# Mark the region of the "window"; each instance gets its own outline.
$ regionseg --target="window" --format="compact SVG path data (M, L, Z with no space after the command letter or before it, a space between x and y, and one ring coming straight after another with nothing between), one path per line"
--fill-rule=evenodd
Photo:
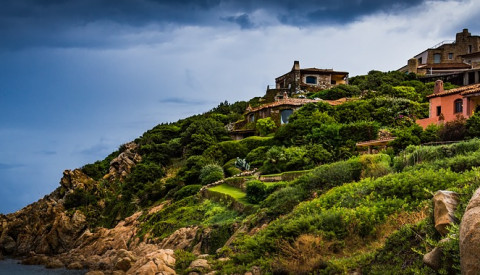
M448 53L448 59L451 60L453 59L453 53Z
M255 121L255 117L253 113L251 116L250 114L249 121L250 122L254 122Z
M458 99L454 101L454 111L455 113L459 113L463 112L463 101L462 99Z
M288 123L288 120L291 115L292 115L293 111L292 109L286 109L281 111L281 124L284 124Z
M436 115L439 116L440 116L441 112L441 106L437 106L436 109Z
M420 64L424 64L422 62L423 60L421 56L419 59L418 57L418 63Z
M331 80L331 84L334 85L336 85L336 80Z
M307 76L306 79L306 83L309 84L317 84L317 77L315 76Z
M469 45L468 48L468 53L472 53L472 45Z
M437 64L441 63L441 55L440 53L436 53L435 55L434 53L434 63Z

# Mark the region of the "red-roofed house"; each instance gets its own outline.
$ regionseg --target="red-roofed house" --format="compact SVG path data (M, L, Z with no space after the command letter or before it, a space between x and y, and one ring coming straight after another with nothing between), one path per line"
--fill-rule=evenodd
M443 86L443 82L438 79L435 83L434 93L428 96L430 105L429 118L427 118L418 120L415 122L424 128L431 124L440 124L454 120L461 116L468 118L473 115L474 111L480 106L480 84L475 84L444 91Z

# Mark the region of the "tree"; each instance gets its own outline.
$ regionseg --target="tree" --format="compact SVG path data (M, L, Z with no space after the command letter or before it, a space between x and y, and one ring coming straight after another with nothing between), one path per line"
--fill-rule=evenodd
M266 117L268 118L259 119L256 124L256 129L258 133L262 136L265 136L271 133L273 133L277 126L271 117Z

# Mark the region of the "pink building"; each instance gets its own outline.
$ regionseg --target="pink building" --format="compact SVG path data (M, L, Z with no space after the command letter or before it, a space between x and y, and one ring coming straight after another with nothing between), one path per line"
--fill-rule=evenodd
M480 84L469 85L445 91L443 88L443 83L441 80L437 80L435 84L434 93L428 96L430 109L428 118L418 120L415 122L424 128L431 124L440 124L454 120L461 116L468 118L473 115L474 111L480 109Z

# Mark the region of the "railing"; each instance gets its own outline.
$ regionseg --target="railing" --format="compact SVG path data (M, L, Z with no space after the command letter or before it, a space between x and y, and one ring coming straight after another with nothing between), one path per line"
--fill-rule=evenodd
M431 49L435 49L445 44L451 44L455 43L455 40L447 40L443 41L437 44L430 48Z

